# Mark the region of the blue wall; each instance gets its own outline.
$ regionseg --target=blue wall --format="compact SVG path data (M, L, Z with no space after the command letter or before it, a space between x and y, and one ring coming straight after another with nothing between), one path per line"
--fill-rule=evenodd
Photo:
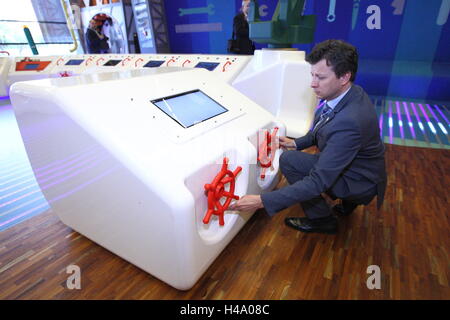
M440 5L447 0L336 0L335 20L331 22L327 21L330 0L308 0L305 10L305 14L316 14L317 22L314 43L294 46L309 53L314 44L330 38L341 39L349 42L357 47L360 55L360 68L356 82L364 86L370 94L377 95L446 101L450 101L450 19L443 24L446 17ZM225 54L227 41L231 36L233 18L240 8L241 0L165 0L172 53L200 53ZM262 20L270 20L278 0L258 0L259 5L264 7ZM378 23L380 29L369 29L367 23L373 22L374 12L366 12L371 5L376 5L380 11ZM194 32L186 32L186 27L195 27ZM257 44L257 49L268 46L264 44ZM195 11L182 11L193 7ZM438 24L439 15L443 16Z

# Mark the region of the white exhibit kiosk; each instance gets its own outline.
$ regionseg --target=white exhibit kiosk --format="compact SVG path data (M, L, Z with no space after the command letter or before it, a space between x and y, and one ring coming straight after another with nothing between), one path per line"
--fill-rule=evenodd
M305 60L305 52L294 49L264 49L260 50L256 50L252 59L232 82L233 86L248 97L267 110L286 125L287 132L287 136L297 138L305 135L309 130L314 117L316 98L314 92L310 86L311 82L310 66Z
M186 290L192 287L220 253L249 219L254 212L241 213L225 209L232 199L248 194L259 194L271 190L278 181L278 159L281 153L276 144L276 136L285 135L285 127L269 112L204 68L146 68L141 70L126 70L122 72L82 75L77 77L55 78L15 83L11 88L10 97L29 159L43 193L54 211L64 223L88 238L177 289ZM36 168L57 163L83 154L84 159L77 169L69 173L57 184L44 183L36 172ZM44 139L25 139L29 134L25 128L44 126L51 132ZM46 153L45 159L36 155Z
M9 70L11 62L12 59L8 57L0 57L0 97L3 97L8 95L9 89L8 78Z
M73 56L33 57L15 58L9 69L6 84L7 89L13 82L31 80L52 77L68 77L83 74L97 74L105 72L122 72L127 70L175 67L176 68L204 68L227 83L231 84L238 90L271 113L278 119L286 125L287 135L296 138L305 135L308 131L313 120L316 103L316 97L310 86L311 81L310 66L305 60L305 51L279 49L275 50L264 49L255 51L254 56L238 55L162 54L106 54Z

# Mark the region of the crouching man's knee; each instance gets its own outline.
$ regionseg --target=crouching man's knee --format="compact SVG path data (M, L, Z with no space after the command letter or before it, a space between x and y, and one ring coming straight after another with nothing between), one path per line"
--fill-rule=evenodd
M287 150L282 153L279 159L279 166L281 171L285 176L285 173L291 171L293 168L291 164L290 158L292 157L292 153L297 152L299 151Z

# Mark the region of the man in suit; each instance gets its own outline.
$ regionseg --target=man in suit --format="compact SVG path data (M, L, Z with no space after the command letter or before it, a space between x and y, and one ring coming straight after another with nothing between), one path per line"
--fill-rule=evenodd
M236 38L237 46L235 49L234 53L248 55L253 55L255 48L253 43L249 37L249 26L247 18L250 4L250 0L243 0L242 3L241 12L234 17L233 22L233 33Z
M230 206L228 210L251 211L264 207L268 214L272 215L300 201L306 217L289 217L284 220L288 226L303 232L336 233L338 225L335 215L342 216L350 214L359 204L367 205L377 195L379 208L383 200L386 183L386 175L384 154L385 150L380 135L376 111L368 96L361 87L353 84L358 66L358 55L354 46L339 40L328 40L316 45L306 59L311 65L312 87L317 97L323 100L323 107L317 111L311 130L304 136L297 139L280 137L280 145L284 148L296 148L284 152L280 158L280 168L290 185L261 195L246 195ZM327 194L333 199L342 199L342 204L330 208L322 195ZM317 146L320 152L314 155L300 151L313 145Z

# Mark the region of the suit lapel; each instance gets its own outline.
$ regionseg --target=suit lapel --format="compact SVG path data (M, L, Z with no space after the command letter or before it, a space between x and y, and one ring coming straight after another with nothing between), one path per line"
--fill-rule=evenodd
M335 115L335 111L334 110L330 112L324 120L324 121L315 127L313 132L314 134L315 135L318 131L321 128L327 123L333 119Z
M352 97L354 95L356 90L357 90L355 85L352 85L350 89L347 93L339 102L336 106L333 111L334 114L340 111L347 103Z

